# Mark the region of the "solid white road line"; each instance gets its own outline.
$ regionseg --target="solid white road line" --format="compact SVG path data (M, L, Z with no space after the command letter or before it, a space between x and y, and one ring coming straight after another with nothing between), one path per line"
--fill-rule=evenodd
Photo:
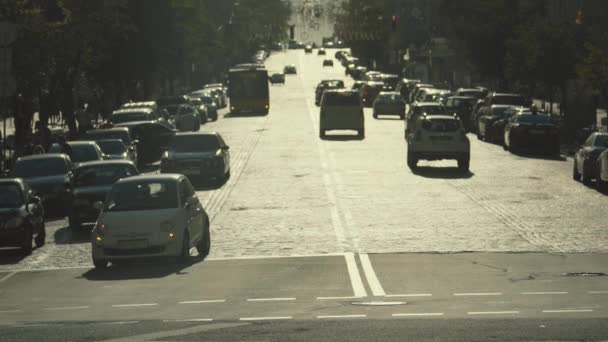
M250 298L246 300L249 302L258 302L277 301L293 301L297 299L294 297L286 297L284 298Z
M345 258L349 275L353 289L355 297L366 297L367 295L365 288L356 263L355 257L353 253L345 253Z
M0 314L3 313L17 313L22 312L22 310L18 310L14 309L16 310L0 310Z
M522 295L563 295L568 294L568 292L562 291L556 291L554 292L523 292Z
M334 257L343 256L345 253L327 253L323 254L295 255L278 255L262 256L264 255L256 256L248 256L226 257L213 257L207 258L204 260L217 261L242 260L247 260L270 259L274 259L297 258L303 258L326 257Z
M0 279L0 283L1 283L7 280L13 276L18 272L16 271L12 271L14 272L11 272L5 275L1 278Z
M215 299L213 300L200 300L186 301L182 301L178 303L180 304L196 304L215 303L223 303L227 300L223 299Z
M332 300L353 299L357 299L364 298L364 296L330 296L326 297L317 297L317 300Z
M364 314L353 314L351 315L327 315L317 316L317 319L332 319L351 318L364 318L368 316Z
M519 311L483 311L481 312L467 312L468 315L492 315L511 314L519 314Z
M164 320L162 321L166 323L169 322L211 322L214 320L211 318L201 318L197 319L182 319L168 320Z
M560 309L556 310L542 310L543 313L576 313L593 312L593 309Z
M608 294L608 291L588 291L589 294Z
M126 307L145 307L156 306L159 304L157 303L143 303L139 304L119 304L113 305L111 306L117 308Z
M141 321L115 321L111 322L106 322L101 324L115 325L114 324L118 325L135 324L139 323Z
M268 320L289 320L293 318L290 316L277 316L275 317L247 317L239 318L240 321L249 321Z
M391 315L394 317L409 317L428 316L442 316L445 314L442 312L434 312L432 313L395 313Z
M416 294L390 294L384 296L386 297L430 297L433 295L429 293L418 293Z
M75 306L73 307L55 307L45 308L42 310L47 310L51 311L56 310L72 310L87 309L91 307L87 306Z
M386 294L380 283L372 266L371 262L367 253L360 253L359 256L363 270L364 274L374 296L385 296Z
M499 292L489 292L487 293L455 293L452 295L457 296L499 296L503 294Z

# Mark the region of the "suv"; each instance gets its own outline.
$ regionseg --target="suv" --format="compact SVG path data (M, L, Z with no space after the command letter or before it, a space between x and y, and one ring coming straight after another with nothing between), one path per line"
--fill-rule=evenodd
M440 115L430 116L424 115L416 120L416 124L412 128L407 137L407 163L409 168L414 172L417 168L418 160L422 159L429 160L456 159L460 170L465 172L469 170L470 153L470 143L460 119L456 116Z
M321 101L319 134L322 139L326 137L326 131L331 130L357 130L359 139L363 139L365 135L364 130L364 116L359 93L353 90L335 89L324 91Z
M315 105L320 105L321 98L325 90L332 89L341 89L345 88L344 82L341 80L322 80L317 86L315 90Z

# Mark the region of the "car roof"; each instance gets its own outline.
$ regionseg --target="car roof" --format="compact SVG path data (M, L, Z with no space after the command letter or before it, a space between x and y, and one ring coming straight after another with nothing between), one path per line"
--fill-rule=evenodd
M514 93L502 93L494 92L489 95L490 96L512 96L523 97L523 95Z
M351 93L358 94L360 93L356 90L345 88L341 89L328 89L323 93Z
M138 175L130 177L119 179L115 184L133 183L143 181L175 181L175 183L186 176L179 174L168 174L162 173L164 174L154 174Z
M71 141L66 143L72 147L83 146L97 145L95 141L87 140L81 140L77 141Z
M516 106L505 104L495 104L490 106L492 107L490 108L518 108L518 106Z
M483 90L476 88L461 88L457 89L457 92L465 91L468 92L483 92Z
M176 136L217 136L220 134L216 132L179 132L174 135Z
M20 186L22 189L25 183L22 178L3 178L1 179L0 180L0 185L3 184L15 184L20 185Z
M367 81L366 84L372 86L384 86L384 82L380 81Z
M21 157L17 160L23 160L21 161L30 160L39 160L55 158L67 159L69 157L65 154L59 153L47 153L43 154L33 155Z
M113 139L100 139L95 141L96 143L103 142L117 142L124 143L122 139L115 138Z
M79 164L77 168L89 167L94 166L115 165L124 165L135 166L135 165L132 161L128 160L98 160L96 161L91 161L80 163Z
M477 100L477 98L476 97L468 96L456 95L458 96L451 96L447 98L458 99Z
M443 104L442 104L438 102L415 102L412 106L422 107L429 106L439 106L443 107Z
M143 101L141 102L131 102L123 104L121 108L140 108L153 107L157 106L157 103L154 101Z
M124 132L128 132L128 128L124 127L115 127L113 128L99 129L89 130L85 133L97 133L116 132L120 131Z
M447 115L430 115L424 117L428 120L436 120L440 119L445 120L459 120L459 118L455 116Z
M402 95L398 92L394 91L383 91L379 93L380 97L382 95L397 95L401 96Z
M112 115L120 114L137 113L143 113L150 114L154 112L154 110L150 108L146 108L144 107L142 108L125 108L116 110L112 112Z

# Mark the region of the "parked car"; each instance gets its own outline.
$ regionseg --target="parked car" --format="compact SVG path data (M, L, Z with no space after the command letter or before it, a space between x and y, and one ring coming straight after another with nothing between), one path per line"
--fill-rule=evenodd
M350 73L353 79L357 81L362 80L365 74L368 70L368 68L363 66L355 66L353 70Z
M108 121L110 124L115 125L124 123L128 122L145 121L163 119L165 118L160 117L158 112L152 109L148 108L128 108L126 109L121 109L113 111Z
M335 52L334 56L337 60L341 61L344 57L348 55L349 54L345 51L341 50Z
M518 107L507 105L492 105L492 106L484 108L480 113L478 121L477 138L480 140L491 142L502 142L504 135L504 129L510 117L515 114Z
M97 140L96 142L104 154L105 158L103 159L116 160L128 160L137 163L137 158L136 154L127 147L122 140L118 139L106 139L102 140Z
M216 97L219 108L226 108L228 101L227 88L221 83L215 83L209 84L204 85L202 91L210 94L215 97Z
M81 163L90 161L101 160L108 158L97 144L95 141L73 141L66 144L70 146L71 152L69 156L75 168ZM58 154L62 153L62 149L60 145L54 143L49 149L48 153L54 153Z
M384 83L380 81L368 81L361 87L360 92L360 96L364 107L372 107L374 101L380 92L384 91Z
M139 165L139 141L131 136L129 129L125 127L114 127L116 128L102 129L90 130L85 133L84 139L96 141L105 140L120 139L124 144L131 159Z
M313 47L311 45L307 45L304 47L304 51L306 54L314 52L313 51Z
M284 67L284 71L283 71L285 75L294 74L294 75L297 74L297 69L295 65L287 65Z
M165 106L165 109L169 112L171 116L171 120L175 126L179 131L199 131L201 126L201 120L199 114L193 106L189 104L175 104Z
M221 184L227 181L231 173L229 147L225 142L219 133L180 133L175 135L170 142L167 150L162 156L160 169L162 173L179 173L188 176L191 180L198 179L207 180L212 179Z
M199 120L200 124L204 124L208 122L209 120L209 113L208 108L202 101L200 97L189 97L189 98L191 105L195 110L195 114L198 115Z
M357 135L362 140L365 136L365 130L363 110L361 103L359 92L353 90L339 89L332 89L323 91L320 108L320 113L319 134L321 139L326 138L326 132L330 130L353 130L357 131Z
M418 119L419 122L407 137L407 163L409 168L414 172L417 168L417 164L419 160L430 160L453 159L457 160L458 164L458 168L462 171L468 171L470 162L470 143L460 119L454 116L440 115L434 115L432 116L424 115Z
M450 96L446 98L444 104L446 108L447 113L452 114L456 114L461 120L463 124L466 131L471 133L472 129L471 122L471 118L474 106L477 100L477 98L470 96L463 96L457 95L455 96Z
M206 108L207 112L207 115L210 120L217 121L218 119L218 107L219 107L215 99L211 94L207 93L203 93L199 97L201 101Z
M269 78L270 83L274 84L277 83L284 84L285 82L285 75L282 73L273 73Z
M378 71L374 70L370 70L366 72L363 78L363 80L367 81L382 82L382 73Z
M596 172L597 172L595 177L597 189L602 192L608 192L608 149L605 149L600 155L597 160Z
M108 161L97 161L84 163L73 170L74 177L73 200L68 204L72 207L69 217L69 225L71 229L81 229L83 224L94 223L97 219L99 214L99 210L93 206L95 202L103 202L114 183L120 179L138 175L139 171L133 162L126 160L112 160Z
M558 131L556 126L552 121L551 116L545 113L536 112L525 108L521 108L509 119L505 127L504 132L503 149L513 152L517 152L523 149L542 149L551 154L559 154L560 150Z
M322 64L324 67L329 66L333 67L334 63L333 65L333 60L331 59L324 59Z
M99 268L106 268L109 262L135 258L164 257L178 257L184 261L190 259L190 249L195 246L200 256L207 256L210 250L210 241L209 218L188 179L184 175L168 174L164 175L149 175L124 178L115 183L109 193L105 204L100 201L95 203L95 208L102 208L91 234L92 256L94 267Z
M589 136L585 142L575 154L574 156L573 175L573 179L582 181L585 184L590 184L592 179L596 178L599 174L597 169L601 166L598 163L598 158L604 151L608 149L608 133L604 133L594 132Z
M405 126L405 139L414 128L419 119L425 116L442 115L444 116L449 114L446 111L444 106L440 103L434 102L421 102L419 103L415 103L410 105L408 111L406 115Z
M356 90L360 90L363 85L366 84L366 81L355 81L352 86L351 89Z
M33 249L32 240L34 240L37 247L42 247L45 243L46 232L45 227L44 212L44 208L41 200L28 185L26 182L19 178L10 178L6 179L0 179L0 247L20 247L24 255L30 255Z
M390 91L395 91L400 80L399 76L395 74L381 74L380 78L385 85L385 90Z
M344 83L342 80L322 80L317 86L315 90L315 103L317 106L320 105L321 97L322 96L324 91L328 89L341 89L345 88Z
M325 48L319 48L317 52L317 55L326 55L326 51Z
M477 88L460 88L456 90L454 95L456 96L473 97L477 99L481 99L485 97L484 90Z
M415 102L419 92L423 89L430 88L434 88L434 86L430 84L418 83L419 84L415 84L409 94L409 96L408 103L411 104Z
M422 82L421 81L416 79L408 79L404 78L397 84L396 91L399 92L406 101L409 99L410 90L412 89L414 85L415 85Z
M373 117L377 119L379 115L396 115L403 119L405 118L405 103L401 95L397 92L381 92L378 96L373 103Z
M64 204L72 202L73 176L72 172L73 166L69 156L62 154L49 154L34 155L18 158L12 171L11 177L22 178L25 182L41 200L46 212L55 212L64 214L68 214L69 208Z

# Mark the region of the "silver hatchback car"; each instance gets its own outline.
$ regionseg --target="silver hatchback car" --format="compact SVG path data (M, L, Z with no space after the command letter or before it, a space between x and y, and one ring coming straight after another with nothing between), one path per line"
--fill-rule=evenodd
M162 257L178 257L183 260L189 259L191 247L196 247L200 256L208 255L210 248L209 218L189 181L185 176L176 174L138 176L122 179L114 184L104 204L98 202L94 205L101 210L91 236L92 244L92 257L95 268L106 268L109 262L133 258Z

